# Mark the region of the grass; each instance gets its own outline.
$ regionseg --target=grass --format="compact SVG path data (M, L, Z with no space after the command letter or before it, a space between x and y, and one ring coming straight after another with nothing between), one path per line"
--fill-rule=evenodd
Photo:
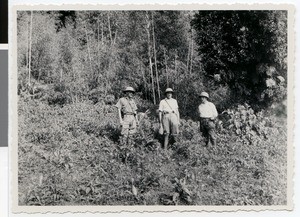
M287 173L286 144L286 129L279 118L269 117L274 124L266 129L267 138L256 136L252 143L245 143L241 136L235 134L225 129L218 131L218 147L205 147L196 122L189 120L182 119L180 139L178 143L174 144L166 152L162 149L160 143L162 138L157 134L157 119L152 115L143 120L136 136L134 147L120 147L118 141L119 130L117 115L113 105L93 104L88 101L75 104L69 104L62 107L50 106L42 101L20 98L18 107L19 123L18 165L19 169L19 205L282 205L286 204Z

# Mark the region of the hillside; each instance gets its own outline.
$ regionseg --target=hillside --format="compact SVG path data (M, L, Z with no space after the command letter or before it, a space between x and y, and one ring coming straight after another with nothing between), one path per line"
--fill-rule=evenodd
M251 143L241 135L237 135L228 129L218 129L218 147L205 147L196 122L184 119L181 122L180 142L174 145L167 151L162 149L157 131L157 117L150 115L142 121L135 139L134 147L120 147L118 143L119 127L117 121L116 111L113 106L99 103L95 104L89 101L58 107L51 106L37 100L19 98L19 205L134 205L138 204L153 205L279 205L286 204L286 173L287 169L285 125L276 118L272 117L272 121L267 122L264 130L267 136L252 135ZM136 196L132 191L132 177L134 186L137 190Z
M165 11L18 11L17 17L18 139L19 205L223 205L283 205L287 203L287 116L286 109L287 89L287 11L273 10L245 11ZM134 147L121 147L118 142L120 131L115 104L122 95L122 90L127 86L131 86L137 91L135 96L139 112L151 111L143 119L134 140ZM179 141L166 151L161 148L162 139L158 132L157 108L167 86L174 89L180 112L181 121ZM197 124L199 99L201 91L208 92L220 115L217 126L218 145L214 147L205 147Z

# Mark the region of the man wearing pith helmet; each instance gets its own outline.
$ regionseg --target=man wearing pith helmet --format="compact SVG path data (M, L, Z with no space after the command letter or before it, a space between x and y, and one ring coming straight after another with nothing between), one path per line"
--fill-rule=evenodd
M210 141L214 147L216 144L216 138L215 125L215 121L218 116L218 113L214 104L213 103L208 101L209 99L209 94L206 92L202 92L200 95L201 100L201 104L199 105L198 109L200 120L200 130L205 139L206 145L208 145Z
M160 125L162 125L164 132L164 147L166 150L169 142L169 137L170 135L174 137L175 143L179 132L180 115L179 113L177 100L173 99L172 96L173 92L174 92L171 88L167 88L165 92L166 98L160 101L159 108L159 121Z
M121 127L121 134L120 143L123 145L131 145L132 141L132 135L136 133L137 123L138 125L137 114L137 107L135 102L133 98L133 96L135 92L134 88L130 87L126 87L123 91L123 92L125 96L119 99L119 100L115 106L118 108L118 114Z

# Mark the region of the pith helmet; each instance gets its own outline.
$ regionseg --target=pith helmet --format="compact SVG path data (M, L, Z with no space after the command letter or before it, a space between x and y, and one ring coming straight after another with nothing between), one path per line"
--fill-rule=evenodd
M200 97L206 97L208 99L209 98L209 94L206 92L202 92L200 95Z
M135 92L134 88L130 87L126 87L123 91L124 92L133 92L134 93Z
M174 92L173 89L169 88L168 87L165 91L165 93L173 93Z

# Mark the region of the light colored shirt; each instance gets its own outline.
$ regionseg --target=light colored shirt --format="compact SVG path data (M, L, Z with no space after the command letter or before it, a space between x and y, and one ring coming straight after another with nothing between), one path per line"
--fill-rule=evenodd
M198 111L201 118L216 118L218 115L218 113L215 106L212 102L206 101L208 102L202 103L200 104L198 108Z
M130 99L126 97L122 97L122 99L121 97L115 106L119 109L121 109L121 110L124 114L128 113L132 113L136 114L137 108L137 107L133 99Z
M178 105L177 100L176 100L172 98L168 99L166 98L162 100L161 99L159 106L159 111L164 112L162 111L171 112L173 111L176 112L178 111Z

